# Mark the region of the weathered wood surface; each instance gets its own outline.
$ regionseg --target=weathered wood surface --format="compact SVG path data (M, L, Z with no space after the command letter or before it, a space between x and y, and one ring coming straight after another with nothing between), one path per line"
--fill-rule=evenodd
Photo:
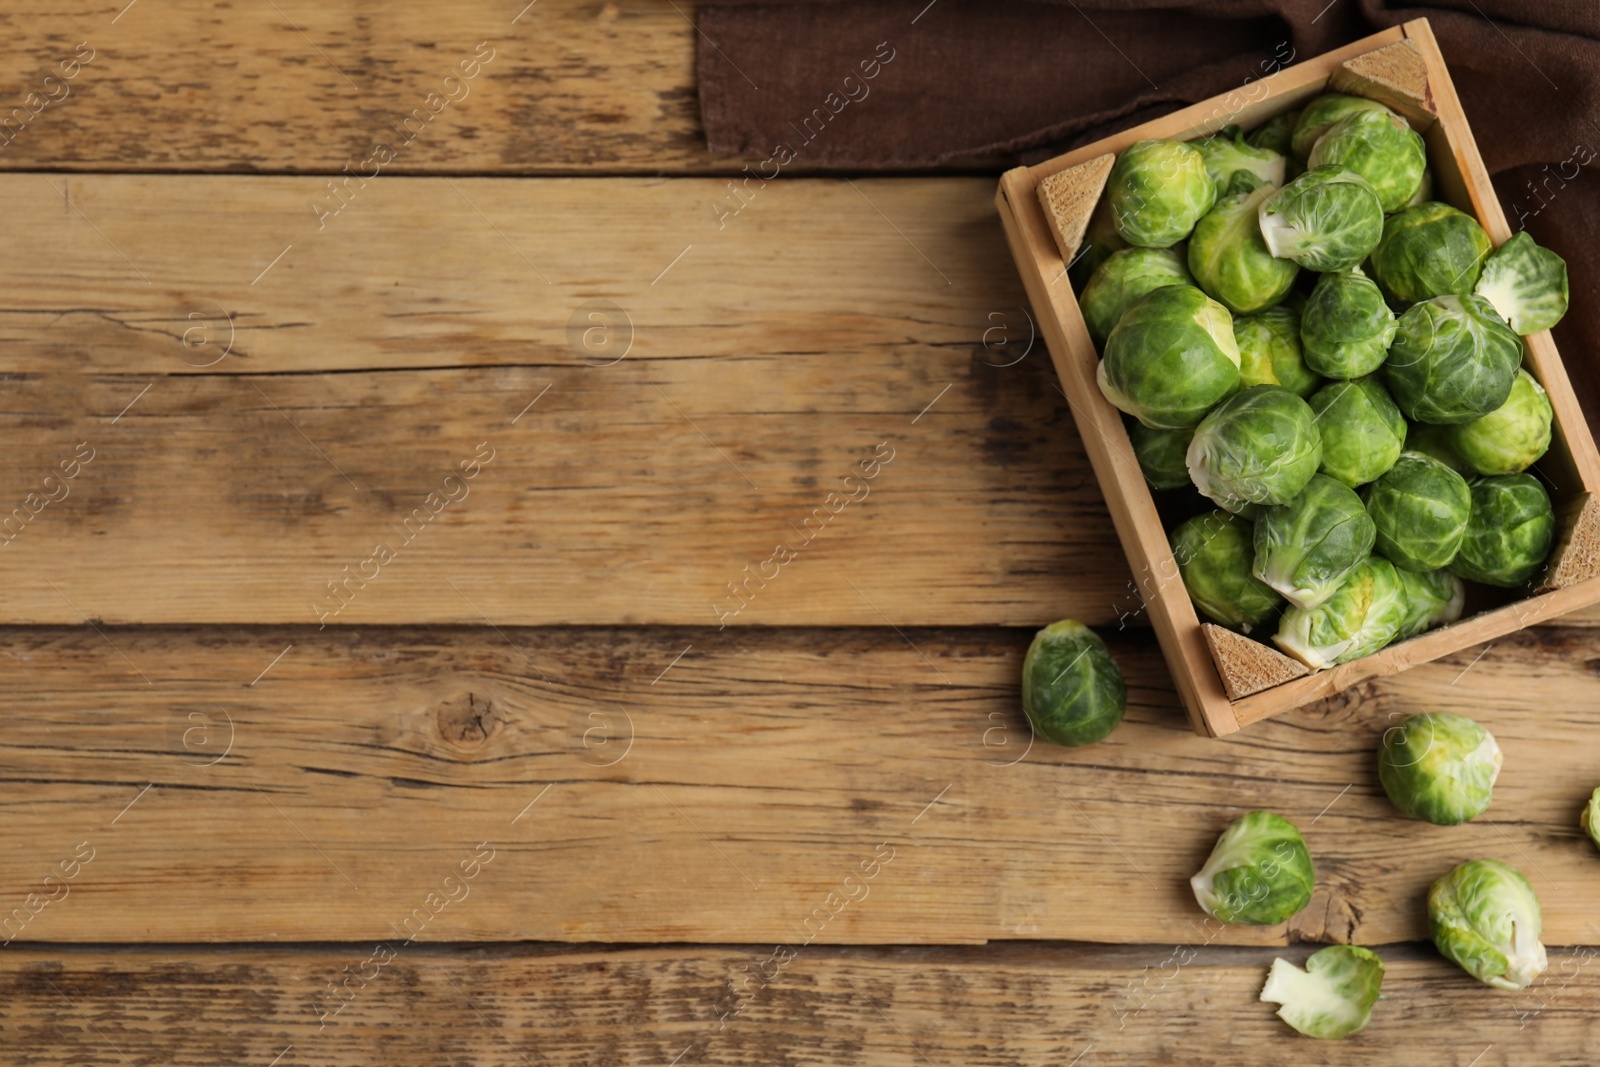
M420 940L737 941L802 938L851 943L950 943L1029 938L1125 942L1180 941L1204 920L1186 883L1229 820L1255 807L1277 810L1302 826L1319 868L1317 896L1289 928L1228 930L1218 941L1273 944L1295 939L1384 943L1424 938L1427 884L1464 858L1496 856L1524 870L1542 897L1550 944L1594 943L1600 860L1576 822L1597 777L1590 750L1571 739L1597 727L1600 687L1591 630L1540 629L1369 685L1218 742L1190 734L1149 635L1113 641L1131 684L1129 717L1107 743L1076 750L1033 744L1017 712L1017 680L1028 631L680 629L433 630L261 628L88 630L10 629L0 670L9 716L0 754L7 846L0 895L19 941L300 941L390 937L418 914ZM1497 735L1507 760L1487 819L1441 828L1397 816L1376 783L1374 745L1399 715L1440 705L1478 717ZM492 852L463 903L417 912L483 841ZM80 845L92 851L58 902L27 904L27 894L55 894Z
M1422 945L1386 946L1384 994L1365 1032L1348 1039L1309 1046L1257 999L1274 951L1222 948L1193 939L1183 944L1121 948L1027 944L964 949L840 949L815 946L775 958L773 945L568 951L551 945L471 950L365 943L311 948L10 950L0 958L7 1059L36 1064L333 1065L375 1061L399 1065L794 1064L1128 1065L1132 1067L1276 1067L1282 1063L1439 1067L1501 1067L1531 1063L1583 1066L1600 1036L1600 970L1592 950L1556 951L1544 980L1520 994L1484 988ZM1301 964L1309 949L1283 953Z

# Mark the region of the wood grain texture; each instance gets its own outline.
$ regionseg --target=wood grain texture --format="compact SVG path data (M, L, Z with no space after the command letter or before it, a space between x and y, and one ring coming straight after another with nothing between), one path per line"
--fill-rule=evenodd
M0 752L8 862L0 869L0 916L31 908L8 934L22 941L263 941L391 938L485 840L493 852L462 901L421 913L418 940L713 941L805 940L857 943L947 943L1034 938L1156 943L1187 938L1202 919L1188 886L1219 832L1243 811L1270 807L1302 827L1319 868L1317 895L1290 927L1230 930L1217 940L1258 944L1300 939L1385 943L1425 938L1424 892L1432 880L1465 858L1496 856L1525 871L1543 900L1549 944L1592 943L1600 861L1576 821L1596 776L1588 751L1570 739L1596 727L1600 684L1590 630L1536 629L1346 693L1219 743L1190 734L1150 637L1112 641L1130 684L1129 716L1107 743L1076 750L1029 743L1016 695L1026 630L520 630L256 629L12 629L0 669L11 712ZM1400 715L1443 705L1482 720L1507 754L1487 819L1441 828L1397 816L1376 783L1375 744ZM58 902L28 905L27 894L61 894L60 869L84 843L92 852Z
M258 1064L331 1065L374 1060L397 1065L662 1064L967 1064L1001 1067L1072 1062L1150 1067L1249 1067L1312 1062L1379 1067L1505 1067L1516 1064L1584 1065L1600 1034L1600 969L1593 949L1557 951L1545 980L1521 994L1491 990L1468 978L1425 946L1387 946L1384 995L1365 1031L1311 1048L1256 998L1275 951L1188 944L1124 948L1028 944L974 949L805 949L779 967L771 945L570 951L550 946L456 950L389 945L392 959L364 943L299 949L12 951L0 958L0 994L7 1004L6 1039L13 1061L43 1064ZM342 1002L326 988L351 976ZM1284 956L1301 964L1309 950L1296 948Z

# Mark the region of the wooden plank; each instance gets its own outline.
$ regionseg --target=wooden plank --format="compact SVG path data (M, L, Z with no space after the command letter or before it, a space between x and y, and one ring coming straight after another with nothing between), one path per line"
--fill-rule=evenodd
M1257 996L1275 951L1222 948L1193 939L1182 944L1121 948L1027 945L966 949L833 949L815 946L777 957L773 946L569 951L544 945L459 952L391 943L288 949L74 951L13 949L0 960L0 992L7 1006L7 1044L14 1061L40 1064L227 1063L338 1064L381 1059L397 1065L469 1062L487 1067L608 1063L753 1064L973 1063L992 1066L1055 1063L1248 1067L1320 1060ZM1593 948L1558 951L1543 981L1520 994L1490 990L1471 980L1424 946L1386 946L1384 996L1361 1035L1316 1047L1337 1064L1501 1067L1528 1062L1574 1064L1600 1040L1600 971ZM1301 964L1308 949L1283 954ZM346 983L337 1000L330 983Z
M1590 942L1600 866L1576 819L1596 777L1588 749L1571 741L1597 726L1600 691L1590 630L1537 629L1362 687L1219 743L1191 735L1148 634L1112 644L1131 684L1128 718L1107 743L1076 750L1029 744L1015 690L1027 631L889 630L478 629L428 633L378 628L10 629L0 671L10 713L0 755L8 860L0 869L0 910L20 942L386 939L411 922L420 940L755 941L792 939L883 944L1053 938L1152 943L1185 939L1202 919L1187 882L1229 821L1255 807L1279 811L1303 828L1320 869L1316 897L1290 928L1228 930L1218 941L1261 944L1300 939L1385 943L1426 937L1422 898L1431 880L1469 856L1498 856L1525 871L1542 898L1549 944ZM1376 784L1374 751L1381 733L1402 714L1443 706L1480 718L1497 736L1507 759L1487 820L1439 828L1397 816ZM490 850L465 903L421 910L485 841ZM80 846L93 852L57 903L27 896L56 893Z

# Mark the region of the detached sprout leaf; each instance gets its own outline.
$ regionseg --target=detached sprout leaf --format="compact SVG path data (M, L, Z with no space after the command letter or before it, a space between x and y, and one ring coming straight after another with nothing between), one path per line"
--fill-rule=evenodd
M1497 988L1515 991L1528 987L1548 966L1547 953L1539 939L1542 933L1542 914L1539 901L1527 879L1512 867L1492 858L1463 863L1435 882L1427 898L1432 938L1440 952L1478 980Z
M1442 711L1411 716L1385 732L1378 751L1379 780L1394 806L1404 814L1439 825L1456 825L1480 816L1491 804L1493 786L1501 770L1503 755L1493 736L1480 724L1465 716Z
M1260 1001L1281 1004L1277 1015L1302 1035L1324 1039L1343 1038L1367 1026L1374 1005L1380 997L1384 966L1379 956L1366 948L1347 945L1332 945L1309 956L1304 971L1284 958L1275 959L1260 995Z
M1521 231L1492 253L1485 262L1474 292L1490 302L1516 333L1524 336L1551 328L1566 314L1569 301L1568 279L1565 261L1554 252L1537 245L1527 231Z
M1300 832L1287 818L1265 811L1254 811L1237 819L1219 838L1204 866L1190 881L1198 903L1211 916L1227 924L1274 925L1288 920L1308 904L1316 881L1311 857Z
M1038 735L1054 743L1069 746L1080 746L1097 742L1109 736L1122 719L1126 702L1126 689L1123 676L1103 641L1091 629L1073 620L1061 620L1036 633L1023 664L1022 701L1025 714Z

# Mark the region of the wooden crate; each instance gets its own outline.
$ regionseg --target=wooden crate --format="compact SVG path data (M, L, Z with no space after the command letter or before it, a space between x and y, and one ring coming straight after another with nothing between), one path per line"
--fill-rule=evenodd
M1077 249L1117 153L1139 140L1159 137L1186 140L1237 122L1249 129L1328 90L1375 97L1407 118L1427 142L1437 198L1476 217L1497 247L1511 236L1427 20L1419 19L1305 61L1234 91L1109 137L1036 166L1012 169L1002 177L996 202L1013 252L1148 614L1196 731L1214 736L1341 691L1356 683L1442 657L1600 599L1600 458L1549 332L1526 337L1524 365L1546 390L1554 411L1554 441L1537 468L1550 484L1562 529L1535 596L1488 609L1355 661L1313 674L1271 647L1200 620L1183 586L1150 490L1140 472L1120 414L1101 394L1094 375L1099 357L1080 313L1061 249Z

